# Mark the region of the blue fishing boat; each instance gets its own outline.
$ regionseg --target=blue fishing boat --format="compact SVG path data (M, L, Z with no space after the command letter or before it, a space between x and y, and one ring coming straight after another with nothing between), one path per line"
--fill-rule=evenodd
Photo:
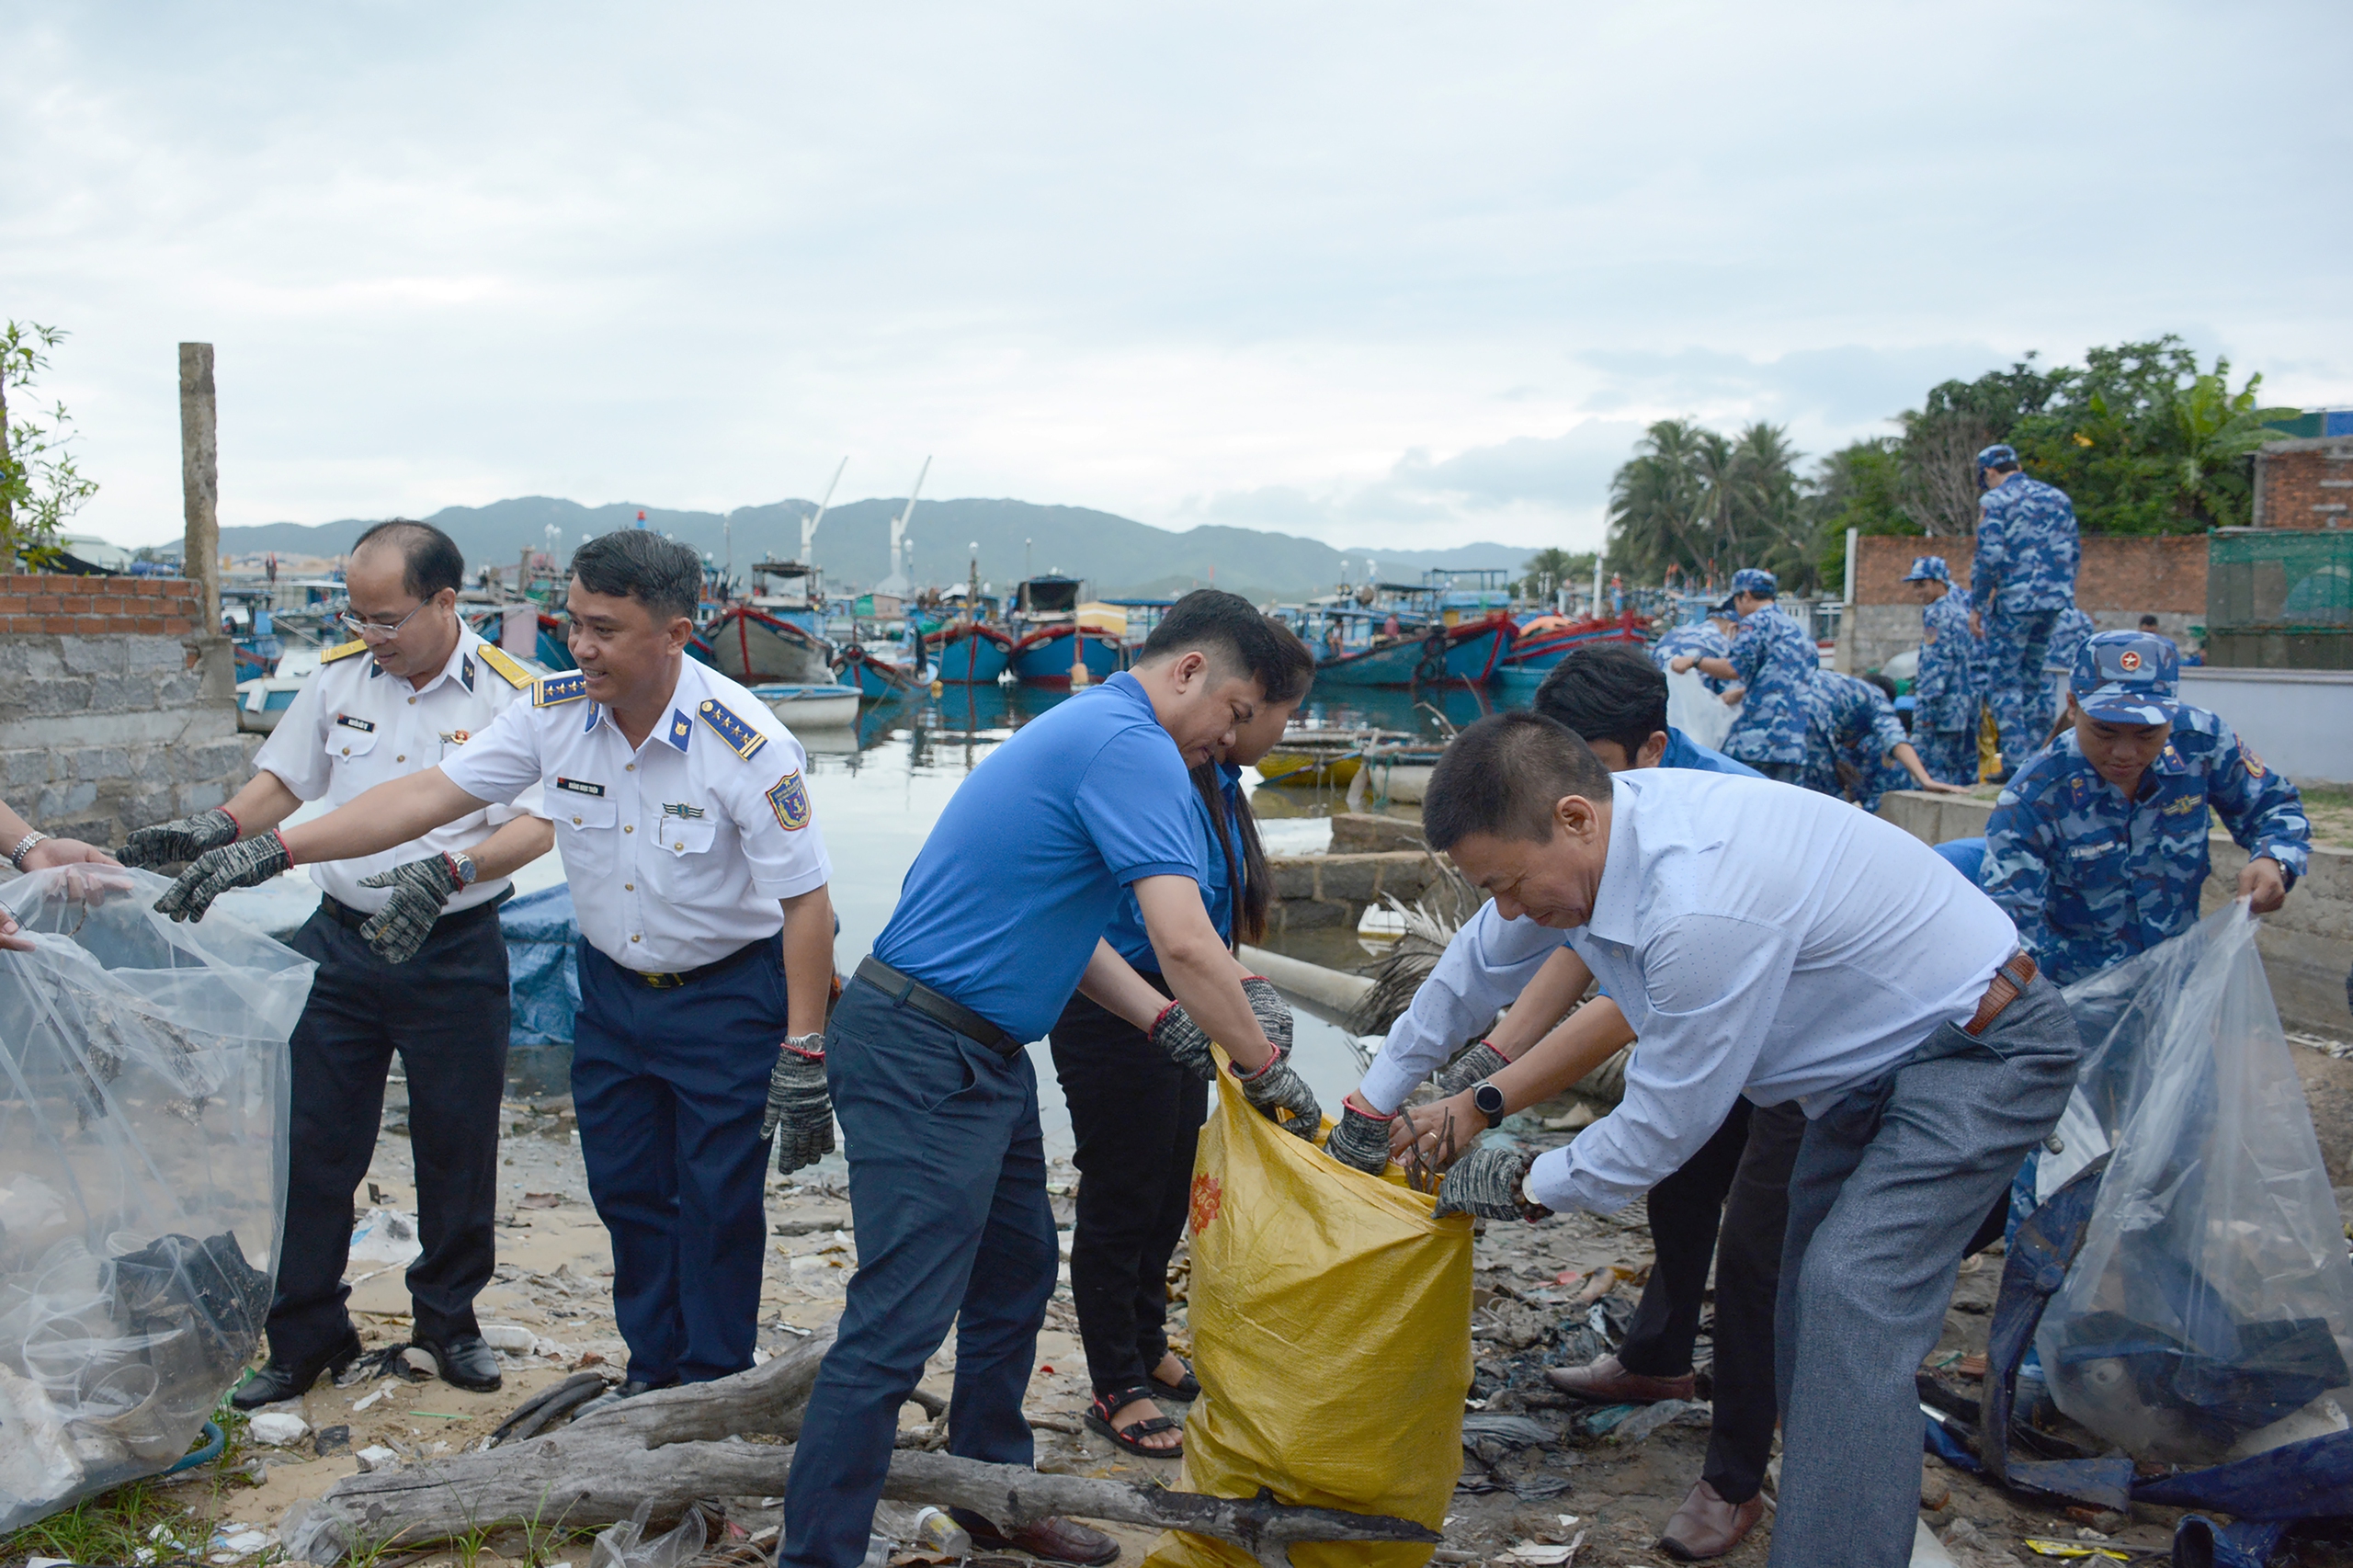
M913 672L919 682L927 678L948 684L988 684L997 681L1007 669L1014 640L996 627L972 621L956 621L925 635L926 669Z
M1074 662L1083 658L1088 684L1099 684L1121 668L1121 649L1118 642L1097 631L1080 630L1066 622L1035 628L1014 644L1009 660L1016 677L1024 684L1056 688L1072 687ZM1082 640L1075 653L1069 640L1075 634Z
M1508 616L1500 615L1448 628L1432 623L1416 635L1404 635L1360 651L1344 652L1323 658L1317 665L1317 681L1326 684L1393 687L1455 681L1482 684L1493 676L1512 640L1513 627Z
M921 689L909 668L892 663L855 642L844 647L836 671L846 684L855 685L864 701L880 701L904 696Z

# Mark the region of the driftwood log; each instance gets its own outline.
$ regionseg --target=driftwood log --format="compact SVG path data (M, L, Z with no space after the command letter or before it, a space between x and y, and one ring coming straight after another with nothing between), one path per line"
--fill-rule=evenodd
M698 1498L778 1495L784 1491L793 1449L745 1438L796 1436L817 1368L834 1335L829 1328L760 1367L732 1378L648 1393L525 1442L346 1478L320 1500L290 1512L280 1528L281 1542L294 1560L325 1564L386 1546L407 1548L482 1530L530 1527L542 1530L593 1528L630 1517L641 1502L653 1501L656 1517L675 1517ZM894 1453L883 1495L893 1500L970 1508L1009 1531L1047 1517L1068 1516L1188 1531L1238 1543L1270 1568L1287 1568L1293 1541L1355 1540L1434 1543L1440 1538L1422 1526L1393 1517L1281 1505L1267 1493L1250 1500L1220 1498L903 1449Z

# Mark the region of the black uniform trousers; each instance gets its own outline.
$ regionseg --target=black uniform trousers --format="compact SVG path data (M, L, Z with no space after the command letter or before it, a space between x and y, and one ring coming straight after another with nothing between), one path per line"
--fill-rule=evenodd
M1626 1370L1657 1378L1688 1373L1712 1256L1715 1266L1711 1437L1701 1477L1727 1502L1745 1502L1760 1491L1778 1415L1774 1325L1791 1170L1804 1133L1805 1117L1795 1102L1762 1108L1743 1098L1700 1152L1649 1192L1648 1213L1654 1252L1654 1267L1618 1355Z
M374 1153L391 1057L399 1052L407 1082L422 1253L407 1269L415 1332L442 1343L479 1332L472 1302L494 1273L498 1123L509 1037L508 964L494 901L441 917L407 963L389 964L370 949L357 929L366 916L329 898L289 943L319 965L304 1011L292 1034L288 1199L275 1295L267 1325L272 1358L294 1366L328 1358L351 1334L344 1284L357 1191Z
M1075 1136L1074 1162L1081 1173L1070 1262L1072 1286L1091 1384L1097 1394L1154 1386L1149 1374L1165 1355L1166 1267L1186 1224L1197 1139L1207 1114L1208 1084L1169 1060L1141 1030L1082 995L1074 994L1052 1028L1049 1043ZM1168 990L1157 973L1141 972L1165 995Z

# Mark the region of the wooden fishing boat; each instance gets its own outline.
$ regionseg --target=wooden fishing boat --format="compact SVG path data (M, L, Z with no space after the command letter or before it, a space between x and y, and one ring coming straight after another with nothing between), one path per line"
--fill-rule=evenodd
M701 628L701 639L710 646L711 665L722 674L748 687L767 683L818 685L830 683L835 647L819 633L793 619L754 606L738 604L723 608Z
M1024 684L1063 689L1073 685L1074 652L1068 641L1074 633L1073 625L1067 622L1036 627L1012 646L1009 664L1017 680ZM1083 641L1076 656L1083 659L1089 684L1099 684L1121 668L1121 650L1117 641L1090 629L1077 631Z
M796 734L801 729L831 728L855 724L861 697L858 687L835 683L813 684L766 683L749 687L754 696L764 701Z
M952 685L995 683L1007 669L1014 641L1005 631L984 623L958 620L927 634L924 639L927 658L926 670L913 673L919 682L927 678Z
M1405 637L1365 651L1341 653L1321 660L1315 672L1319 683L1361 686L1400 687L1453 681L1479 684L1488 681L1512 644L1514 628L1508 616L1499 614L1449 628L1433 626L1420 637Z
M1631 610L1614 617L1594 617L1572 622L1558 617L1547 617L1523 630L1505 658L1501 671L1506 683L1516 685L1540 683L1542 676L1574 647L1604 642L1627 642L1641 646L1648 641L1652 624L1648 618Z
M845 684L855 686L863 700L877 701L904 696L923 689L914 678L911 669L890 662L859 643L850 643L843 648L835 670Z

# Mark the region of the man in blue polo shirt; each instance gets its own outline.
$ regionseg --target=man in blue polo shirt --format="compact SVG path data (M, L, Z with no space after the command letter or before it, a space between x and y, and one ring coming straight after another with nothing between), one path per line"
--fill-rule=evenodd
M1212 1038L1228 1048L1238 1088L1258 1108L1312 1137L1321 1117L1313 1096L1286 1062L1290 1017L1266 982L1246 976L1211 922L1199 890L1192 766L1210 760L1286 676L1270 623L1239 596L1205 589L1181 598L1145 642L1137 667L1027 723L961 783L909 872L894 914L833 1012L823 1056L823 1085L812 1095L804 1063L779 1063L779 1114L798 1123L835 1113L844 1130L858 1255L838 1334L813 1389L788 1485L781 1563L801 1568L855 1568L864 1558L903 1404L953 1322L958 1335L949 1450L961 1458L1027 1466L1034 1452L1021 1402L1058 1264L1033 1071L1023 1043L1046 1035L1074 988L1149 1032L1154 1044L1199 1069ZM1006 1534L978 1514L958 1514L978 1545L1090 1565L1117 1558L1117 1544L1100 1532L1052 1518ZM1115 958L1097 963L1099 937L1131 888L1174 1005Z

